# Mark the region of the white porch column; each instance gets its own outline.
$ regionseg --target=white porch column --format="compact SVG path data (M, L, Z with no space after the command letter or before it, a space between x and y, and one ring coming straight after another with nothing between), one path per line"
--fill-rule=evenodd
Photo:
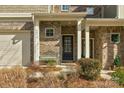
M85 26L85 58L90 58L90 35L89 26Z
M39 64L40 50L40 44L39 31L40 31L39 26L39 20L35 19L34 20L34 62L35 64Z
M82 47L81 49L82 44L81 31L81 21L83 20L78 20L77 25L77 60L81 58L81 57Z

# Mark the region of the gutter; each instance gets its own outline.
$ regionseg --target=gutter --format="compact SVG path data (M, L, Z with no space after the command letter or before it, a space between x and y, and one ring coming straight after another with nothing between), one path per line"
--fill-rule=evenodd
M0 18L14 18L12 17L21 18L19 17L23 18L28 17L32 17L32 14L30 13L0 13Z

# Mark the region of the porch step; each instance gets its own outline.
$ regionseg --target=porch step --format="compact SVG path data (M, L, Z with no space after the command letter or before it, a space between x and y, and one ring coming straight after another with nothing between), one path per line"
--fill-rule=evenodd
M115 71L105 70L101 70L101 77L107 80L111 80L111 76L110 73L113 73Z
M61 72L66 73L76 73L77 71L76 67L77 68L76 66L64 66L63 65L62 70Z

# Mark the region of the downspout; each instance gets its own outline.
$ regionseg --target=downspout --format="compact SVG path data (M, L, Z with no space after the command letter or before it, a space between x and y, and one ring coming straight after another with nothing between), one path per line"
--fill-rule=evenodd
M104 5L102 6L101 17L104 18Z
M117 18L119 18L119 5L117 5L117 10L116 15L117 13Z
M48 13L51 13L51 5L48 5Z

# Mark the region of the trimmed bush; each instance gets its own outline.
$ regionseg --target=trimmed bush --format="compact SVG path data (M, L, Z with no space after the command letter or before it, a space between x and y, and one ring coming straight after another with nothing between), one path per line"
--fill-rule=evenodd
M119 68L114 72L112 74L112 80L116 81L118 84L119 82L119 84L124 86L124 69Z
M27 86L26 81L27 83L26 76L27 76L25 70L22 68L18 67L14 67L12 68L8 68L0 69L0 87L3 88L26 88Z
M47 63L47 65L52 66L56 65L56 61L54 60L50 60L46 61Z
M81 58L83 59L78 60L78 63L80 67L79 73L86 79L89 80L96 80L100 75L101 67L102 69L101 62L99 60L86 58Z

